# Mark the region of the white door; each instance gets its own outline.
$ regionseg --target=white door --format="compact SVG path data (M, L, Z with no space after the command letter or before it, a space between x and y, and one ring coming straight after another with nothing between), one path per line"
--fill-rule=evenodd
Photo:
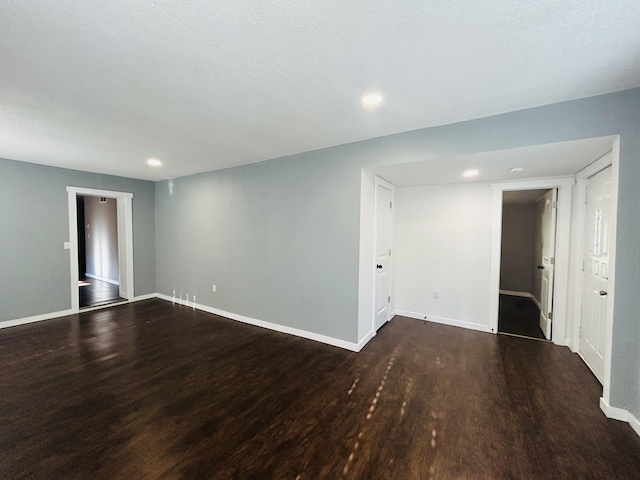
M542 235L542 252L540 264L538 266L541 271L541 295L540 328L547 339L551 340L552 328L553 296L555 256L557 189L553 189L544 196L544 206L541 231Z
M605 327L608 293L609 233L611 185L611 167L607 167L587 180L585 248L585 254L583 268L583 292L580 337L580 354L599 380L603 383L604 361Z
M392 196L391 189L386 186L376 182L375 190L376 206L375 229L375 288L374 325L376 331L389 320L390 290L390 269L391 247L391 220Z

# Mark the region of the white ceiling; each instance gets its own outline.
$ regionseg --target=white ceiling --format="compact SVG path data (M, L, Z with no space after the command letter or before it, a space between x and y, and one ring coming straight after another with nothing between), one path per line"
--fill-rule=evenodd
M243 2L236 0L111 0L107 2L20 0L0 0L0 157L155 180L264 160L284 155L425 127L439 125L640 86L640 2L636 0L539 0L533 1L475 0L386 1L352 0ZM375 111L362 108L358 100L365 91L376 88L386 96L384 104ZM165 166L154 170L143 163L151 156L162 159Z
M615 137L608 136L574 141L563 142L494 151L444 158L435 158L423 161L375 167L371 169L372 172L398 187L474 182L499 182L548 177L560 177L573 175L610 151ZM478 170L479 175L466 179L462 174L467 170ZM513 173L509 170L514 167L522 167L524 171Z

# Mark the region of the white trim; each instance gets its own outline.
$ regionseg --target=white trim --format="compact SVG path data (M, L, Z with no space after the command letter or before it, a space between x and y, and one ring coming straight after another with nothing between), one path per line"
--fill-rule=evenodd
M0 329L38 322L66 316L71 315L75 313L72 309L38 315L16 319L11 320L7 320L0 322Z
M107 197L114 198L133 198L133 193L128 192L114 191L103 190L90 188L70 186L67 186L66 190L70 192L72 191L78 195L85 196Z
M441 317L425 314L401 310L397 310L396 315L412 318L429 322L452 326L464 328L488 333L492 333L490 327L486 325L469 322Z
M628 410L610 406L606 400L602 396L599 403L600 408L608 418L621 421L627 422L629 418L629 414Z
M77 218L77 196L80 195L116 198L119 206L123 204L122 208L118 207L118 227L123 223L125 227L124 236L125 252L119 252L119 256L124 255L125 272L120 271L120 278L125 274L124 282L120 281L120 295L128 300L135 299L134 292L133 247L132 193L128 192L111 191L71 186L67 186L68 198L69 232L69 245L71 308L73 313L79 312L78 269L78 241ZM124 234L119 227L118 236ZM124 219L120 218L123 213ZM82 309L88 311L93 309Z
M375 261L375 256L373 247L374 239L374 214L375 190L374 175L363 168L361 174L359 253L358 308L358 340L363 339L372 328L373 323L374 281L371 271Z
M85 276L94 279L106 282L115 285L119 285L119 281L102 277L93 274L87 273L85 271Z
M636 433L640 436L640 422L630 411L629 413L629 420L628 420L630 425Z
M495 183L491 186L493 190L492 222L491 267L491 276L489 284L490 306L489 331L497 333L498 327L500 269L501 255L502 217L503 192L507 191L558 188L557 228L556 233L556 249L554 307L554 323L551 340L558 345L567 345L569 342L566 334L568 297L569 260L571 252L570 238L571 226L572 187L575 183L575 178L560 177L554 178Z
M237 321L255 326L312 340L356 352L360 351L369 340L373 337L373 333L369 333L359 343L355 343L291 327L281 325L241 315L200 304L181 302L180 305L189 307ZM157 298L165 300L169 302L173 302L173 298L167 295L161 294L157 294Z
M603 382L603 394L602 398L607 406L610 400L612 339L615 290L615 275L617 220L620 136L616 136L612 143L612 150L576 174L576 207L574 227L575 227L574 236L573 263L574 267L571 273L573 277L573 303L571 323L572 327L571 338L572 351L579 354L580 344L580 334L582 303L583 273L581 266L584 256L584 242L586 214L586 187L588 179L602 170L611 166L611 195L609 235L609 268L608 301L606 314Z
M52 312L39 315L10 320L0 321L0 329L48 320L91 311L98 310L124 304L131 303L159 297L156 293L137 296L132 300L127 300L119 302L110 303L94 307L84 309L80 312L74 311L70 309L56 312Z
M506 290L502 290L502 289L498 291L502 295L514 296L521 297L529 298L535 303L537 307L541 310L541 305L540 303L531 292L521 292Z

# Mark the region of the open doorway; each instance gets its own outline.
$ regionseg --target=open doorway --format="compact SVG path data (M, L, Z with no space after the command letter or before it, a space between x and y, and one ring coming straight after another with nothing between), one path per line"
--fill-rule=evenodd
M113 198L84 195L77 195L78 261L79 308L95 307L125 300L120 295L119 255L117 209L117 199Z
M500 275L500 290L498 332L545 340L551 339L553 305L557 192L556 188L509 191L503 193Z
M69 236L71 291L71 309L76 312L83 308L93 308L134 299L132 197L132 193L91 189L78 187L67 187L69 212Z

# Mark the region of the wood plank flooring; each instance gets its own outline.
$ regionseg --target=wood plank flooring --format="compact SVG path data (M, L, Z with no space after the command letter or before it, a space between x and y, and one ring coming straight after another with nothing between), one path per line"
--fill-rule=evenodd
M119 297L119 286L103 281L87 277L80 280L86 284L79 287L79 304L80 308L100 306L106 304L120 302L126 299Z
M488 334L398 317L385 326L360 354L246 325L160 300L149 300L0 331L0 479L412 479L637 479L640 471L640 439L628 424L607 419L598 408L600 385L580 359L565 348L545 342Z

